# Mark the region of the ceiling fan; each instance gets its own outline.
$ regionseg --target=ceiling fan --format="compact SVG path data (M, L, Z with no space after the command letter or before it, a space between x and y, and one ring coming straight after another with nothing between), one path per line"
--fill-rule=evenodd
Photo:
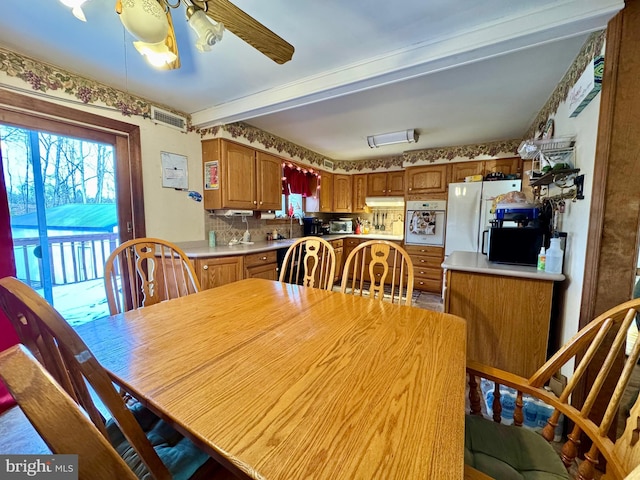
M162 69L176 69L180 67L180 62L171 11L184 5L187 22L198 35L196 46L200 51L209 51L213 45L221 40L225 28L277 63L284 64L293 57L294 47L249 15L227 0L175 0L173 4L168 0L116 0L115 9L125 27L137 40L133 45L153 65ZM59 0L65 5L71 8L74 16L83 21L87 21L81 7L87 0Z

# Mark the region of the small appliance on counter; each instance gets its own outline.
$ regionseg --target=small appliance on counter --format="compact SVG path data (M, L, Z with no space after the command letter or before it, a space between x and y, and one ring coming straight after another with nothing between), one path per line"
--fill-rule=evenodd
M325 229L323 229L323 223L322 219L314 217L303 217L303 231L305 236L321 236L325 234Z
M339 220L333 220L329 222L329 234L336 234L353 233L353 223L352 219L341 219Z
M545 230L538 227L500 227L496 226L490 228L488 232L486 250L483 242L482 253L487 255L489 261L501 263L530 266L536 266L539 253L545 242Z

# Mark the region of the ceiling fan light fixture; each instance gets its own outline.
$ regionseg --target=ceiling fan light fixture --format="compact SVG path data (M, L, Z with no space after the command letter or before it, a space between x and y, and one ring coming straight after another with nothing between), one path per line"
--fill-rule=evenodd
M224 25L221 23L216 23L209 19L203 10L192 5L187 8L187 17L189 26L196 32L198 38L195 44L196 48L201 52L210 51L212 46L221 40L224 32Z
M370 148L377 148L381 146L402 143L416 143L419 137L415 129L409 129L401 131L375 135L367 137L367 141Z
M121 7L119 13L120 20L128 32L141 42L148 44L156 44L163 41L167 37L169 30L169 25L165 11L156 0L120 0Z
M164 41L153 43L148 43L139 41L133 42L133 44L137 51L146 58L149 63L153 66L159 68L165 67L165 65L170 64L175 61L177 57L169 48Z
M81 7L88 0L60 0L62 4L72 9L72 14L78 19L86 23L86 18L83 11Z

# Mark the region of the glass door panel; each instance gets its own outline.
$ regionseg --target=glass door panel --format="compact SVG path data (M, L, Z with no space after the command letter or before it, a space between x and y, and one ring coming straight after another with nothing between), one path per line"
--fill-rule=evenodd
M0 142L11 221L17 277L42 294L73 326L108 314L103 282L105 260L118 243L118 220L115 178L115 157L113 145L6 125L0 125Z

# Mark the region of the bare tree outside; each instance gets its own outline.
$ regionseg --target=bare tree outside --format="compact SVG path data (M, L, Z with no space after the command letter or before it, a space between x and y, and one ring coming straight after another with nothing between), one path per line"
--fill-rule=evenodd
M118 239L114 146L45 132L37 132L13 126L0 124L0 146L11 220L17 276L37 290L61 312L72 323L102 316L108 313L102 282L106 257L116 247ZM82 294L72 290L74 285L82 286ZM89 302L82 307L78 302Z

